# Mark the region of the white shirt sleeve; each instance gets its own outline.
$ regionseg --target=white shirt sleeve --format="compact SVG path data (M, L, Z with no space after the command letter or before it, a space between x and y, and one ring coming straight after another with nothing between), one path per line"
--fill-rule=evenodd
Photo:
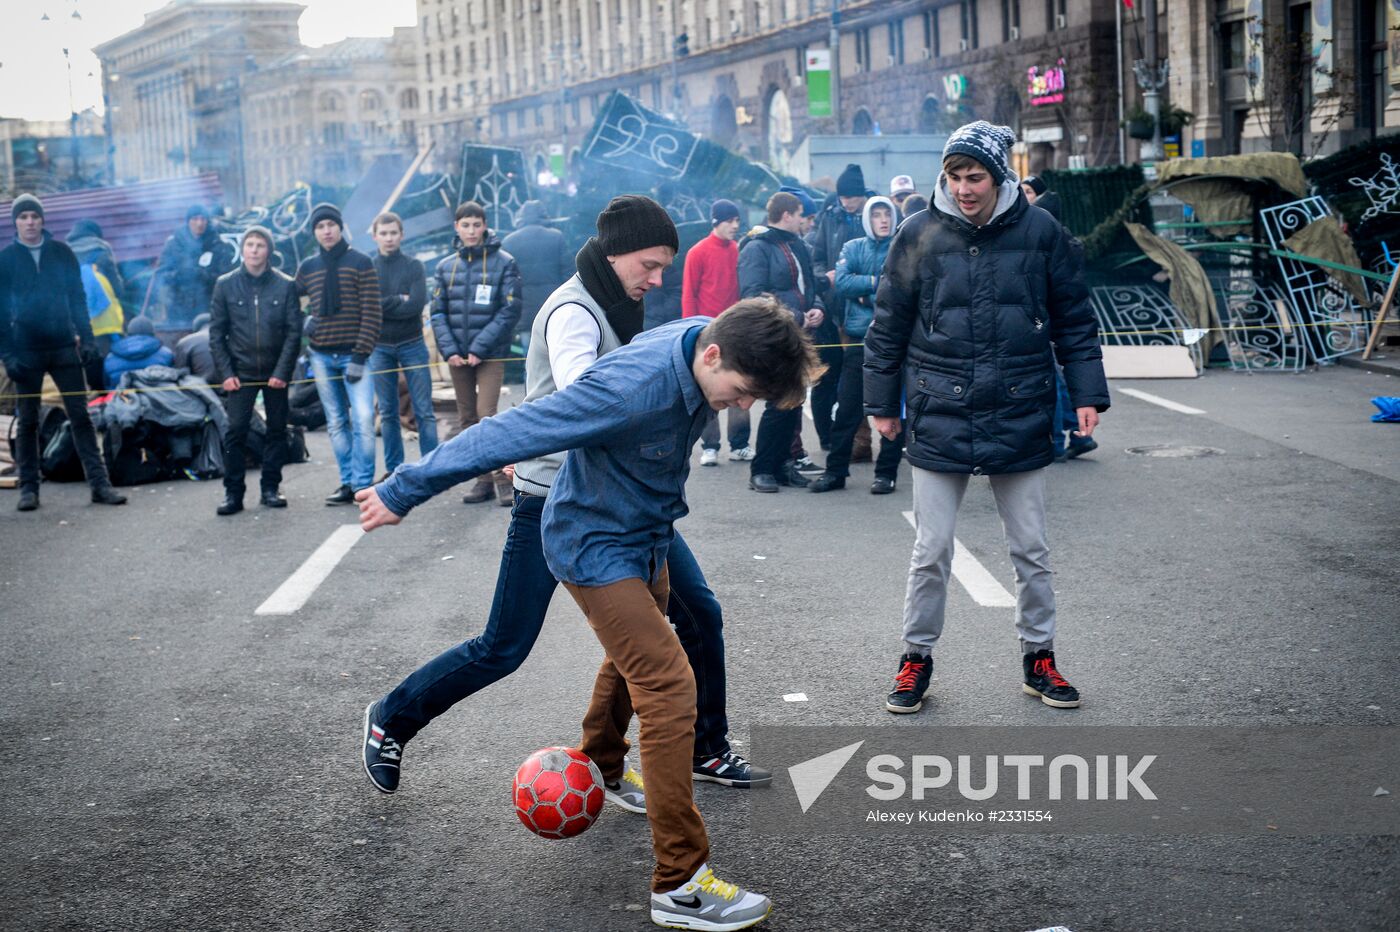
M598 348L602 338L601 331L592 314L580 304L567 304L556 309L547 320L545 335L549 350L549 360L554 381L558 389L565 389L598 359Z

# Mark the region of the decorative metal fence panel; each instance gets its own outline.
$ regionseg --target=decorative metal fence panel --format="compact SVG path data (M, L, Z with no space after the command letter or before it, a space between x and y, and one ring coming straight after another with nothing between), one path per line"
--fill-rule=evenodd
M1150 286L1101 286L1091 289L1091 300L1099 325L1101 343L1108 345L1186 345L1197 370L1203 366L1200 341L1186 341L1185 335L1190 326L1163 289Z
M1295 372L1303 370L1309 363L1309 349L1294 306L1276 286L1259 282L1251 277L1240 276L1216 280L1214 284L1223 325L1226 329L1224 336L1232 369L1253 372Z
M1330 361L1342 356L1363 351L1369 332L1370 314L1368 309L1358 306L1352 297L1319 266L1280 256L1276 258L1282 280L1283 292L1301 323L1306 344L1313 359L1319 362ZM1314 221L1328 215L1329 210L1323 198L1314 196L1263 210L1260 214L1271 247L1284 250L1284 241Z

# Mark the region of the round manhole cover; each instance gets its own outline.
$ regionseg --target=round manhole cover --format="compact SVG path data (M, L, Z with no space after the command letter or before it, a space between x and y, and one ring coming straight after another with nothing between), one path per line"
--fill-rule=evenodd
M1160 444L1131 447L1125 450L1130 454L1163 458L1197 458L1218 455L1223 455L1224 451L1217 448L1201 446Z

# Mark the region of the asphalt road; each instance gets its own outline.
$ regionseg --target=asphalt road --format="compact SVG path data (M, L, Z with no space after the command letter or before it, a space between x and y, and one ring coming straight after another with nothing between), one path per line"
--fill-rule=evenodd
M216 518L217 482L139 487L125 509L89 507L82 486L45 486L39 513L14 513L15 492L0 493L0 558L6 843L0 856L0 927L18 929L643 930L652 851L645 819L612 809L587 835L546 843L522 830L509 807L515 765L538 746L575 742L600 651L571 600L560 591L537 649L519 673L459 705L408 746L401 792L386 798L371 790L357 762L361 709L432 654L480 630L490 603L508 511L444 495L399 526L360 539L298 613L277 617L253 612L337 528L355 521L353 510L320 504L336 482L324 433L310 438L316 463L288 468L288 511ZM907 466L894 496L866 495L871 466L857 466L851 489L826 495L749 493L743 464L693 470L684 531L726 608L730 718L741 750L752 725L1387 725L1400 724L1396 686L1400 639L1395 568L1400 549L1400 426L1369 424L1371 395L1400 393L1387 376L1334 368L1302 375L1211 374L1192 382L1118 382L1092 457L1052 468L1050 524L1059 595L1061 667L1087 697L1080 711L1055 711L1021 695L1011 609L982 607L955 585L928 705L919 716L895 718L882 709L899 657L899 621L910 542ZM1400 845L1394 837L965 835L774 840L749 832L747 793L704 784L696 788L720 875L773 896L770 930L997 930L1393 929L1400 926ZM957 536L1005 586L1012 577L988 485L975 481L963 506ZM1221 452L1204 458L1147 458L1125 449L1155 444L1209 446ZM1205 411L1185 415L1121 393L1132 387Z

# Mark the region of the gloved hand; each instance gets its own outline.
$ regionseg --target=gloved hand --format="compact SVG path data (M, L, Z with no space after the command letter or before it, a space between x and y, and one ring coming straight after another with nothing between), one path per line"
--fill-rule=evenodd
M352 356L351 361L347 366L345 372L345 379L347 383L354 384L364 377L365 373L365 358L358 356Z
M94 343L85 343L80 345L79 350L80 359L84 365L91 364L101 359L101 355Z

